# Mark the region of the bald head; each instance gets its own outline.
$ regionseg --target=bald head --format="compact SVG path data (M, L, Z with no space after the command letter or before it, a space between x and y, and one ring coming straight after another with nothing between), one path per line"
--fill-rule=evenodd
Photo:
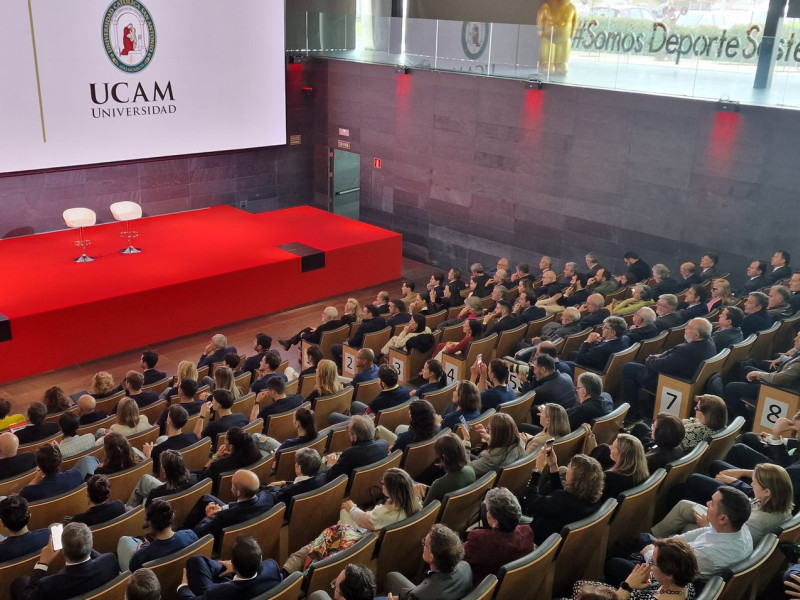
M373 363L375 358L374 351L369 348L361 348L357 353L357 357L364 361L368 361L369 363Z
M96 401L91 395L85 394L80 396L78 400L78 406L80 414L84 415L94 412L96 405Z
M605 307L605 300L603 296L599 293L595 293L590 295L587 299L587 304L597 309Z
M0 458L8 458L16 455L19 444L19 439L12 433L6 432L0 435Z
M253 497L258 491L260 483L256 474L251 471L242 469L235 472L232 479L232 487L235 495L241 499L248 499Z

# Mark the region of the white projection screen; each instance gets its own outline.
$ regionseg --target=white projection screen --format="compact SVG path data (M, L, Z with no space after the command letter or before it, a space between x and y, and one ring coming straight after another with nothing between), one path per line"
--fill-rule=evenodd
M55 2L51 0L9 0L4 3L0 31L0 172L4 173L107 162L286 144L284 37L284 0L238 0L228 3L211 0L82 0L78 2Z

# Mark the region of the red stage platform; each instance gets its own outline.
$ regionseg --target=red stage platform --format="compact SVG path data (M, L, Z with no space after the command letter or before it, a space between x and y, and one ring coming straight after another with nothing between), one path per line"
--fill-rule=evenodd
M88 228L85 236L93 242L87 252L98 260L81 264L72 261L81 252L72 243L79 237L76 229L0 241L0 262L3 266L3 283L0 289L0 311L10 319L12 340L0 343L0 381L4 382L268 313L399 278L401 274L402 237L398 234L306 206L255 215L225 206L147 218L134 223L139 235L134 244L144 252L127 256L118 253L127 243L119 236L123 226L117 222ZM276 246L297 242L324 251L325 267L301 273L301 258Z

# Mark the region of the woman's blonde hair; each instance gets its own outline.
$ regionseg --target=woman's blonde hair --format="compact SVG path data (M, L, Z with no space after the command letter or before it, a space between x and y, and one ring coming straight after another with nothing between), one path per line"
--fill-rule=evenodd
M321 396L327 396L339 392L343 388L342 384L338 379L338 373L336 365L332 360L324 359L318 363L316 373L317 383L317 387Z
M193 380L197 382L198 378L198 371L195 363L190 361L181 361L178 366L177 371L177 378L176 385L182 381L188 379Z
M605 474L600 464L596 459L582 454L577 454L569 461L569 467L572 471L572 479L569 485L565 485L565 489L579 499L586 502L593 503L599 501L603 493L605 481Z
M114 390L115 386L114 379L111 373L102 371L95 374L92 379L90 392L94 395L108 395Z
M789 475L785 469L781 466L769 463L759 463L754 470L754 478L761 487L770 491L770 496L761 506L761 510L768 513L781 513L790 512L794 509L793 496L793 486Z
M217 366L214 371L214 380L216 385L215 389L224 389L229 391L233 395L234 401L241 397L241 392L235 384L233 371L227 366Z
M359 301L353 297L347 299L347 303L350 303L353 308L349 314L355 317L355 321L359 324L362 320L361 309Z
M126 397L119 402L117 409L117 422L120 424L134 429L139 423L139 419L140 417L138 405L132 398Z
M724 279L714 279L712 282L712 287L716 287L719 296L722 300L723 305L734 305L737 303L737 299L732 295L731 286L728 280Z
M645 480L649 477L649 472L646 458L643 446L639 439L629 434L618 434L616 440L619 454L619 458L614 466L610 470L620 474L631 478L633 482L637 485Z
M547 403L545 406L545 413L550 422L547 431L550 436L557 438L569 434L571 430L567 413L563 406L555 403Z

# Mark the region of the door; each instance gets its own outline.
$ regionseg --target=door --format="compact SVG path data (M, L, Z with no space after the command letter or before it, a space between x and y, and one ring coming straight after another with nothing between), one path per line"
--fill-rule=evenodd
M333 213L358 220L360 215L360 154L335 149L331 151L332 169L328 172L332 173L330 209Z

